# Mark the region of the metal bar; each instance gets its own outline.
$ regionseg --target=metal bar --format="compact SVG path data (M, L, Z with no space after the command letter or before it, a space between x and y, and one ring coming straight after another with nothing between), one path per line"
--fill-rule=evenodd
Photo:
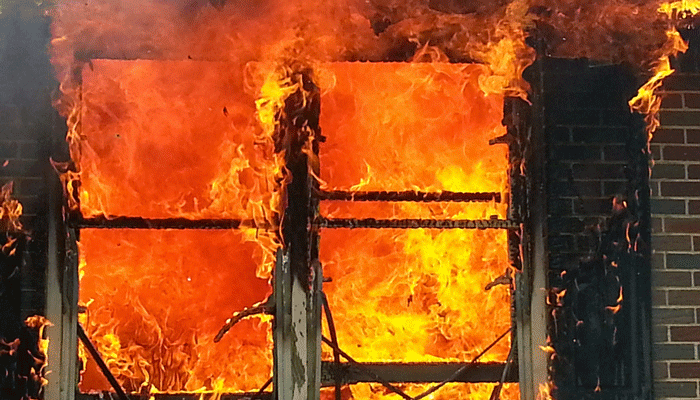
M330 334L330 341L334 344L333 353L333 367L338 369L333 373L331 373L331 377L334 382L334 394L336 400L341 400L342 396L341 392L343 379L340 379L338 373L340 372L339 368L341 364L340 357L338 350L339 346L334 322L327 297L325 292L321 292L323 308L325 314L327 326Z
M97 349L87 336L81 324L77 323L77 331L78 337L88 351L95 362L96 362L102 373L114 389L117 395L120 400L128 400L128 397L109 369L99 353Z
M458 379L471 367L477 364L479 359L485 354L492 348L509 333L511 332L512 328L511 327L497 338L489 345L485 348L477 355L467 364L461 367L450 376L444 380L418 395L413 400L418 400L426 397L438 390L442 387L448 383L454 382Z
M227 319L225 323L214 338L214 342L218 343L229 330L240 321L251 316L261 314L274 314L274 299L270 296L264 301L243 309L243 310L235 312L231 317Z
M501 201L501 193L497 192L477 192L473 193L444 191L438 192L402 191L350 191L335 190L331 191L321 191L318 193L319 199L324 200L351 201L371 201L394 202L478 202Z
M363 219L345 218L326 218L322 217L315 220L315 225L320 228L325 228L334 229L343 228L354 229L358 228L381 229L418 229L422 228L427 229L520 229L519 223L509 220L494 219L476 220L447 220L425 219L381 219L367 218Z
M516 352L515 342L511 342L511 346L499 383L495 386L493 390L489 400L500 400L500 395L504 384L508 376L510 368L513 363L514 356Z
M199 400L208 398L215 393L184 393L163 393L149 394L147 398L158 400ZM216 398L220 400L273 400L272 392L265 392L261 394L254 392L247 392L243 393L231 393L215 394ZM76 400L99 400L110 399L109 392L99 392L95 393L76 393ZM128 400L143 400L144 396L137 394L132 394L127 397Z
M375 373L374 371L363 368L363 364L355 360L345 352L338 348L339 347L325 337L322 337L323 342L330 346L334 350L336 351L343 357L355 366L361 369L365 374L369 374L372 379L372 382L377 382L381 384L385 387L406 400L414 400L401 390L389 382L385 379Z
M172 229L183 230L187 229L196 230L212 230L243 229L247 228L268 230L273 228L271 224L265 223L259 223L251 219L198 219L176 218L149 218L125 216L95 216L69 220L68 223L71 227L83 229L87 228L94 229Z
M343 363L337 364L333 361L323 361L322 387L332 387L338 384L374 383L378 381L367 373L379 376L385 381L391 383L437 383L445 381L466 364L462 363L447 362L443 363L361 363L357 365L350 363ZM500 382L506 364L499 362L488 362L471 364L451 382L467 383ZM505 382L518 382L518 372L512 368L505 376ZM336 377L341 381L336 383Z

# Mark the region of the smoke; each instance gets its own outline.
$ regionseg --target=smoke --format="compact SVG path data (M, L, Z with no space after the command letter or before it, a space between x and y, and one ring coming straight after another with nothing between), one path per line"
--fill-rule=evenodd
M234 0L220 1L198 0L109 0L89 1L58 1L51 13L53 24L52 60L65 92L70 92L67 82L80 80L78 71L91 60L100 58L119 59L213 60L244 64L252 61L284 64L293 61L309 64L332 61L400 61L415 60L416 52L423 56L417 59L425 62L425 49L430 48L428 60L446 60L487 64L505 88L485 88L486 92L502 90L509 94L521 95L527 87L518 75L534 58L534 53L526 44L527 37L539 41L543 50L553 57L585 57L611 63L627 62L648 70L659 56L666 39L665 33L673 23L667 15L659 12L660 2L647 0L384 0Z

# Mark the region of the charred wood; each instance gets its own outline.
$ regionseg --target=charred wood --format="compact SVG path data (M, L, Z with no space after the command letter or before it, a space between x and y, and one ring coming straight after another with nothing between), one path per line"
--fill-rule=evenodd
M371 229L520 229L519 223L509 220L494 219L476 220L447 220L425 219L381 219L367 218L363 219L345 218L328 218L320 217L314 222L315 226L322 228L337 229L341 228L354 229L366 228Z
M350 363L342 363L338 365L333 362L324 362L322 369L322 386L333 386L335 382L334 377L339 377L343 384L370 383L378 382L370 376L367 371L371 372L392 383L436 383L446 380L462 367L464 363L362 363L358 366ZM453 381L465 383L488 382L498 382L503 374L505 363L494 362L472 364ZM511 369L506 375L505 382L517 382L517 370Z
M474 193L445 191L439 192L399 191L358 191L354 192L350 191L332 190L334 191L320 191L318 194L320 200L357 201L372 201L395 202L488 202L490 201L501 202L501 193L495 192Z
M275 228L269 224L257 222L251 219L198 219L176 218L150 218L123 216L105 216L86 217L80 217L66 221L71 228L85 229L176 229L180 230L187 229L199 230L216 229L258 229L267 230Z

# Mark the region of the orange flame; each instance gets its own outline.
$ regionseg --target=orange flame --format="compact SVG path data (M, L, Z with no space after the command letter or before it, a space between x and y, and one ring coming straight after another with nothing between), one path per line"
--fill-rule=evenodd
M13 186L13 182L9 182L0 188L0 195L2 202L0 205L0 230L7 232L18 232L22 230L22 226L20 219L23 210L22 205L18 200L12 198Z
M330 141L320 149L322 186L337 189L492 191L507 193L505 148L487 146L488 139L501 135L503 95L525 98L528 89L521 72L534 60L534 52L525 44L526 30L548 23L564 35L551 54L614 60L648 60L648 46L622 46L610 37L643 37L643 45L657 41L656 30L625 20L645 18L646 5L621 5L617 2L550 4L549 17L532 15L531 1L485 2L461 15L434 10L428 1L411 2L346 0L237 1L217 11L206 2L110 0L86 3L63 0L53 10L52 56L63 95L55 105L67 119L71 163L59 164L69 209L88 215L111 214L165 218L250 218L260 225L279 226L285 172L280 154L273 154L272 137L286 97L300 87L290 78L293 65L310 65L323 92L321 124ZM275 231L247 230L236 232L137 232L84 230L81 237L80 301L86 305L85 326L119 380L133 392L255 390L270 374L269 318L243 321L215 347L210 339L231 313L262 300L268 292L276 239ZM335 279L326 286L338 323L340 344L358 359L406 361L466 360L510 323L508 289L483 291L508 265L505 233L492 231L444 232L420 230L405 232L324 231L321 250L325 274ZM398 204L392 205L326 203L322 211L326 216L454 218L506 217L506 204L432 205ZM659 101L653 93L669 73L668 56L684 48L677 32L670 30L652 78L629 106L647 115L649 134L657 127ZM349 60L385 61L406 41L420 49L412 59L434 63L353 65L322 63ZM672 17L696 10L695 2L675 2L653 8ZM82 382L82 390L105 388L90 361ZM381 397L374 385L358 385L349 390L357 398ZM509 347L507 341L495 347L486 360L503 360ZM473 384L467 391L482 397L489 389ZM439 63L454 58L475 62L468 66ZM459 398L455 388L448 388L438 396ZM221 368L222 364L242 365L234 369Z
M504 147L488 146L488 139L502 135L502 95L484 95L479 85L491 72L483 66L433 63L403 64L336 63L318 66L316 70L322 90L321 124L328 139L321 147L321 176L329 189L360 190L487 191L504 192L507 188L507 161ZM335 316L339 343L355 358L365 361L465 361L474 356L510 325L509 298L507 286L485 292L484 287L503 274L508 265L504 231L361 230L323 230L321 234L321 257L325 275L334 279L324 287ZM502 203L436 204L387 204L324 202L320 212L329 217L421 218L489 218L492 214L505 218L506 205ZM488 398L488 386L447 387L434 394L439 398ZM385 394L372 394L371 385L353 385L349 390L354 398L379 398ZM484 356L484 360L505 360L509 344L505 340ZM410 386L408 392L421 392L421 387ZM463 307L464 304L480 304L477 308ZM509 388L508 398L518 391ZM450 104L439 100L450 97ZM332 357L326 350L324 358Z
M48 382L44 375L48 365L48 353L49 339L45 334L46 327L53 326L51 322L43 316L36 315L27 317L24 323L29 328L37 330L38 343L37 344L40 358L37 362L39 370L32 368L33 378L38 379L43 387L48 383Z
M550 383L544 383L539 385L538 390L537 400L553 400L553 398L551 394L551 391L555 388L553 384L554 383L548 382Z
M661 104L661 98L655 93L662 85L664 79L675 71L670 66L670 57L684 52L688 49L687 44L681 37L675 26L671 26L666 32L666 41L659 51L661 55L653 65L651 78L639 89L637 95L629 101L630 109L645 115L646 128L648 140L652 139L653 134L660 124L658 115ZM657 11L667 15L670 19L682 18L696 14L700 8L700 2L693 0L689 1L679 1L661 4Z
M660 4L657 12L665 14L672 19L690 17L700 12L700 1L696 0L680 0L682 1L677 1L665 3Z
M616 305L614 306L607 306L606 309L612 311L613 315L617 313L621 310L623 298L623 290L622 286L620 286L619 293L619 295L616 301Z

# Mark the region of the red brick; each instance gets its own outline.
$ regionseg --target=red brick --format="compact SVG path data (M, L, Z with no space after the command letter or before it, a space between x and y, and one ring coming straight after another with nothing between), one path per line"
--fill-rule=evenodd
M700 251L700 236L693 236L693 250L696 251Z
M692 161L700 161L700 146L690 145L685 146L675 145L668 145L663 147L662 151L663 155L663 160L669 160Z
M666 298L666 290L653 290L652 293L652 304L656 306L662 306L667 305Z
M690 164L692 165L688 165L688 179L700 179L700 165L696 164Z
M655 379L659 380L668 378L668 364L665 362L655 362L653 366L653 374Z
M674 182L660 182L662 196L689 197L700 197L700 181L678 181Z
M694 290L670 290L668 293L668 305L689 306L700 306L700 290Z
M673 326L670 328L671 336L671 340L677 342L700 342L700 326Z
M652 339L654 343L664 343L669 341L668 331L669 325L654 325L652 328Z
M687 141L687 143L691 144L695 144L700 143L700 129L686 129Z
M685 143L685 134L683 129L659 128L653 134L652 143L658 144L665 143L675 143L680 144Z
M660 399L667 398L697 398L697 382L692 382L678 381L676 382L656 382L654 385L654 390L656 398Z
M653 270L652 273L652 284L656 287L690 287L692 283L691 274L690 272L680 271L665 271Z
M662 98L662 102L661 107L663 109L676 109L683 108L683 96L679 93L674 93L670 94L664 94Z
M663 92L682 91L687 91L696 88L700 87L700 77L698 74L686 73L676 73L664 79L663 86Z
M692 253L675 253L671 254L666 254L666 264L668 269L700 270L700 254Z
M694 286L696 287L700 287L700 272L694 272L693 277ZM700 323L700 320L699 321Z
M652 144L650 147L651 152L653 161L654 160L662 160L661 153L661 146Z
M666 232L679 233L689 233L700 234L700 219L694 218L665 218L664 225Z
M694 215L700 214L700 200L690 200L688 204L688 212L689 214Z
M650 202L650 208L652 214L686 214L686 207L685 200L665 199L656 198L652 198Z
M694 360L694 344L667 343L661 344L657 343L653 347L656 360Z
M662 111L660 114L660 120L662 125L669 126L696 126L700 125L700 111L692 110L694 111L687 111Z
M665 235L653 235L652 238L652 248L656 251L685 251L691 249L691 237L686 235L675 235L671 236Z
M652 310L652 318L655 324L683 325L692 324L695 322L695 314L693 308L668 308L654 307Z
M685 378L696 379L700 378L700 362L682 362L684 363L671 362L669 370L671 378Z
M651 180L665 179L685 179L686 175L685 166L681 164L673 164L659 163L653 166L652 171Z
M700 109L700 94L696 93L686 93L685 96L685 107L687 108L696 109ZM677 104L672 101L671 101L673 105ZM663 107L663 102L662 105Z

